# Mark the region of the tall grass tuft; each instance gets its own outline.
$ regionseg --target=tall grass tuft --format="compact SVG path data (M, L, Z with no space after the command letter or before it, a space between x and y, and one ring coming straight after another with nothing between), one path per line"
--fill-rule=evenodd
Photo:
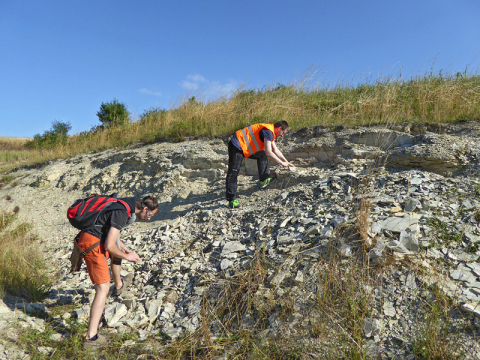
M431 359L456 359L461 357L457 353L458 344L452 324L452 314L455 309L454 302L441 292L437 285L434 289L434 295L431 300L425 305L427 309L425 318L420 330L419 338L413 344L413 350L416 356L420 358Z
M20 224L12 230L8 230L16 219L16 213L1 212L0 217L0 296L3 297L6 291L10 294L22 297L28 300L37 301L41 299L44 292L50 286L51 282L46 273L45 263L36 246L35 237L30 231L30 226L24 223Z
M355 260L345 266L337 259L333 258L324 268L318 282L317 305L319 316L311 318L312 326L312 332L318 337L330 336L334 333L339 337L344 337L343 349L346 358L357 359L364 359L364 339L362 335L362 329L365 318L369 315L370 307L371 289L373 289L374 278L378 278L379 274L374 275L374 271L361 261Z

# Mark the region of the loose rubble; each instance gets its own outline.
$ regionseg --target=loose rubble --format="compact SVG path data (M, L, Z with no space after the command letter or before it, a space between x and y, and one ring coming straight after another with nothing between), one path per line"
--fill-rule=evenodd
M65 211L73 200L91 193L109 193L117 191L122 196L153 194L159 198L160 210L151 223L137 223L124 231L122 238L126 245L138 253L142 260L135 264L123 263L122 276L133 271L135 278L127 294L119 298L112 296L107 300L104 326L110 332L139 331L141 341L148 337L161 335L173 340L195 331L202 325L204 298L214 304L224 284L256 262L260 253L270 265L264 281L254 295L280 305L271 307L267 325L262 330L271 337L289 336L303 346L320 351L319 341L306 328L314 319L315 299L328 263L333 260L345 265L360 258L367 263L375 280L362 290L369 299L369 313L362 326L368 356L386 358L413 358L412 344L421 337L426 312L425 305L438 289L460 306L451 319L452 326L470 331L459 332L458 351L467 358L480 358L480 347L476 339L480 330L480 227L477 213L480 208L479 121L464 123L468 131L461 124L416 126L404 124L387 127L330 130L319 128L303 129L282 139L279 146L289 160L295 160L294 172L272 166L278 180L269 188L257 189L256 162L247 159L238 183L241 209L229 210L224 199L224 181L228 156L225 139L195 140L177 144L161 143L107 151L49 163L40 168L20 168L11 172L18 184L0 189L0 208L8 210L15 204L20 204L19 219L32 223L40 238L45 255L59 279L41 304L24 303L22 299L6 298L0 305L0 329L16 322L42 332L45 326L39 313L47 314L57 305L74 304L76 311L56 317L55 341L67 338L70 330L65 318L72 316L78 321L87 321L94 292L86 271L68 273L68 259L75 230L66 222ZM8 333L0 342L0 359L28 358L28 354L14 347ZM357 233L362 210L368 219L363 240ZM222 336L220 325L213 322L209 324L212 337ZM286 319L281 310L287 301L293 300L291 315ZM245 313L242 322L248 325L255 321L255 315ZM49 354L53 349L41 348L40 353ZM13 200L5 200L7 193Z

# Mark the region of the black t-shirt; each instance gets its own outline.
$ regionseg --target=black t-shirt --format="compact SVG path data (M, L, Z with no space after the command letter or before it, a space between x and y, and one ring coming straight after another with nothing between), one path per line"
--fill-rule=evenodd
M96 222L97 227L87 232L90 234L100 239L102 244L104 243L111 227L121 230L123 229L127 222L128 218L127 210L123 204L119 202L115 202L109 206L101 213ZM135 212L135 197L130 197L128 198L118 198L124 201L129 205L130 209L130 214Z

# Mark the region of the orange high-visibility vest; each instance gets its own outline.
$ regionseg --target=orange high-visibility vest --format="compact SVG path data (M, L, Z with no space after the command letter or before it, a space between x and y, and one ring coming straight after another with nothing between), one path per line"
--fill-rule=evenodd
M243 129L236 131L236 135L242 148L244 156L247 158L256 153L265 149L264 144L260 139L259 134L260 131L265 128L273 132L273 140L275 140L274 124L254 124Z

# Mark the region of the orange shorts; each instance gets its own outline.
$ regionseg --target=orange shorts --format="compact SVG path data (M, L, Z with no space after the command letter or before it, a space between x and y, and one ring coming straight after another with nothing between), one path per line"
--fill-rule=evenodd
M109 257L109 253L105 249L104 244L101 244L98 246L85 256L84 260L87 266L87 269L91 280L94 285L106 283L110 283L110 277L109 266L107 260ZM78 246L84 250L88 249L88 248L99 240L98 238L85 232L82 232L78 242Z

